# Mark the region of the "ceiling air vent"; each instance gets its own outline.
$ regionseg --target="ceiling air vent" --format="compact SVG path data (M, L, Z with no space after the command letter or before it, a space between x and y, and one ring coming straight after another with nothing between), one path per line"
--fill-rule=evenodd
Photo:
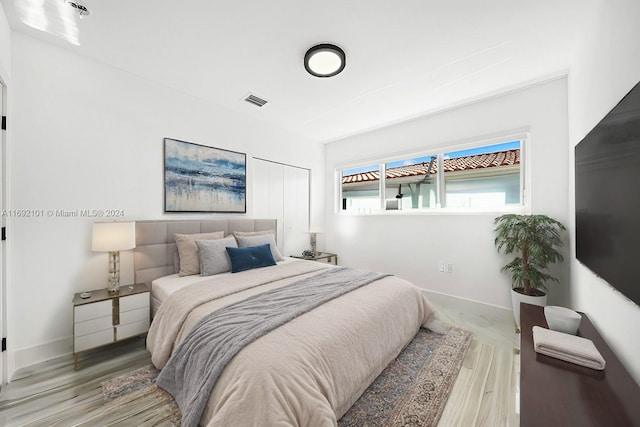
M85 16L90 14L90 13L87 7L82 4L78 1L71 0L67 0L67 4L73 8L80 16L80 17Z
M244 99L245 101L254 105L258 107L261 107L265 105L268 101L261 98L252 94L248 94Z

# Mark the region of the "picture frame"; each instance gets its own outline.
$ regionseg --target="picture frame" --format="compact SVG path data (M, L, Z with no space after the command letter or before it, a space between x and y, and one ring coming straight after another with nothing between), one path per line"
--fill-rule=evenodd
M170 138L164 138L164 213L202 212L213 213L246 213L246 154L239 152L194 143Z

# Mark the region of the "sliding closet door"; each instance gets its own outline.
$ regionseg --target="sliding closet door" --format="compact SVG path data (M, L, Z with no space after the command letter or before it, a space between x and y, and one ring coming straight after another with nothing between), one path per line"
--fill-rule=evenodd
M277 246L282 252L284 243L283 228L283 166L280 164L253 158L253 217L261 219L277 219Z
M281 251L283 251L285 238L283 222L283 214L284 196L283 181L284 177L283 166L276 163L269 162L267 179L268 185L268 198L267 202L268 218L277 218L277 226L278 246Z
M309 237L307 233L309 225L309 170L289 165L253 158L253 218L276 218L278 223L278 246L285 256L299 254L308 247Z
M254 158L251 166L253 186L253 205L251 208L253 213L253 217L259 219L265 219L269 218L269 170L270 162L259 160Z
M302 251L310 247L308 234L310 213L309 208L309 170L295 167L286 166L284 169L284 201L283 224L285 229L284 236L284 245L286 256L295 255L301 255Z

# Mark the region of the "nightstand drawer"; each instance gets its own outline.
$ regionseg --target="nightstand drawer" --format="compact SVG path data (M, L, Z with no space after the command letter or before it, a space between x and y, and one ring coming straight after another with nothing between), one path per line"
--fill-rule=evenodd
M143 334L148 332L149 326L149 319L147 318L146 320L124 325L120 325L116 327L116 340L121 340L130 337Z
M146 320L148 321L150 317L149 306L137 309L120 313L120 325L124 325Z
M76 306L74 309L74 321L77 323L89 320L112 315L112 308L113 304L111 300L102 301L83 305Z
M120 310L121 313L127 311L145 307L149 308L149 292L138 294L119 298Z
M76 336L81 336L100 331L113 328L113 319L111 315L107 316L80 322L76 322L74 326L75 328L74 332Z
M78 353L77 352L96 347L106 344L114 342L114 335L113 328L109 328L109 329L86 335L80 336L75 337L74 344L74 352Z

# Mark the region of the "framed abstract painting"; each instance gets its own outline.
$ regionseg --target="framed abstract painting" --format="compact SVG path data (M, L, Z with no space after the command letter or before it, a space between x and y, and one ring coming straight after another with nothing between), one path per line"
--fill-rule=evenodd
M228 150L196 144L164 137L164 212L205 212L228 213L246 213L246 154Z

